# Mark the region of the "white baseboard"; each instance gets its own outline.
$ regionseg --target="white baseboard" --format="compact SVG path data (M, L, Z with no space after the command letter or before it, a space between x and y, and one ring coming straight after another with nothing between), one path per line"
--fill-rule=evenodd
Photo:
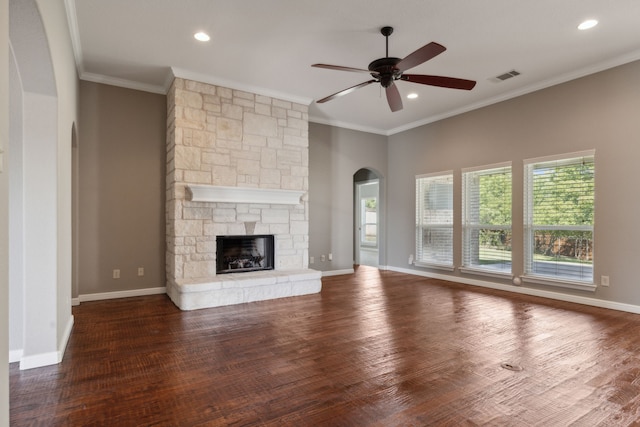
M71 336L72 331L74 323L74 317L75 316L71 315L68 320L64 333L58 345L59 361L58 363L62 361L67 345Z
M80 305L80 298L78 297L74 298L71 299L71 304L72 306L76 306Z
M494 289L540 297L592 306L639 314L640 314L640 306L588 297L583 296L566 294L552 291L529 288L521 286L510 285L482 280L473 279L410 269L392 267L388 267L388 270L408 274L437 279L470 285Z
M43 353L33 355L25 356L23 355L20 359L20 364L19 369L24 370L58 364L60 361L59 359L60 355L60 351L55 351L51 352Z
M9 355L9 363L12 363L19 362L22 357L23 353L23 350L21 349L17 349L19 350L10 350Z
M131 297L153 295L162 294L166 294L166 287L158 287L154 288L147 288L123 291L116 291L112 292L98 293L79 295L78 299L79 303L91 301L96 301Z
M10 353L10 363L19 361L20 363L19 369L24 370L58 364L62 361L66 347L70 338L74 322L74 317L70 316L62 337L58 345L57 351L24 356L23 350L15 350Z
M355 273L353 268L350 269L337 270L327 271L322 271L322 277L326 277L340 275L351 274Z

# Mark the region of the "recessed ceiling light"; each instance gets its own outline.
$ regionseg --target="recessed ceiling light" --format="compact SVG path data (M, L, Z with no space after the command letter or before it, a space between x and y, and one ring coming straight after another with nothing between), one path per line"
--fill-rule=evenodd
M198 32L194 34L194 38L199 41L205 42L210 40L210 36L207 34L203 32Z
M418 94L416 93L411 93L407 95L407 98L410 99L414 99L418 98Z
M586 20L579 25L578 28L578 29L582 30L586 30L595 27L598 23L598 21L594 19L588 19L590 20Z

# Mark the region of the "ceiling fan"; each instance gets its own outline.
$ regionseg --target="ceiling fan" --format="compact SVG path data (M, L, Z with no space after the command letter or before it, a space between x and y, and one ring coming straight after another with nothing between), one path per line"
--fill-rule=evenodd
M399 80L428 85L457 89L470 90L476 85L475 81L449 77L412 74L403 74L407 70L417 66L433 58L446 50L444 46L434 42L429 43L402 59L388 56L388 43L389 37L393 32L393 27L385 26L380 30L386 41L386 56L370 63L367 70L326 64L313 64L312 67L371 74L373 79L343 90L316 101L322 103L347 94L373 83L379 83L385 88L387 100L392 112L403 109L401 97L396 85L395 81Z

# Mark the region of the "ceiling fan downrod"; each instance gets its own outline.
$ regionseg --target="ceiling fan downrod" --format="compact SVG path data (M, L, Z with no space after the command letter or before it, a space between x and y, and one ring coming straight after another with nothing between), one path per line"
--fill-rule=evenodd
M401 74L395 66L400 62L400 58L389 58L389 37L393 32L393 27L385 26L380 31L383 36L385 36L386 46L385 58L381 58L374 61L369 64L368 69L372 72L372 76L378 80L384 88L390 87L394 81L400 78Z
M393 32L393 27L388 26L384 26L386 27L381 28L381 33L385 36L386 42L386 49L385 56L388 57L389 55L389 37Z

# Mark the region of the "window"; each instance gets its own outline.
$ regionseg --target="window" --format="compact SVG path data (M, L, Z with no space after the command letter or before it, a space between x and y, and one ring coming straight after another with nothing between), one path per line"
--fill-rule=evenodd
M542 279L542 284L546 278L553 284L577 288L594 288L593 279L594 179L594 151L555 157L525 160L524 199L524 212L525 274L524 279Z
M416 265L453 269L453 172L448 172L416 176Z
M512 242L511 222L512 218L512 175L510 163L487 166L480 168L466 169L462 171L462 200L463 252L462 271L503 275L511 276L512 264L511 246Z
M361 207L360 205L361 219L360 242L361 246L368 246L377 247L377 226L378 222L377 217L377 197L364 197L360 199Z

